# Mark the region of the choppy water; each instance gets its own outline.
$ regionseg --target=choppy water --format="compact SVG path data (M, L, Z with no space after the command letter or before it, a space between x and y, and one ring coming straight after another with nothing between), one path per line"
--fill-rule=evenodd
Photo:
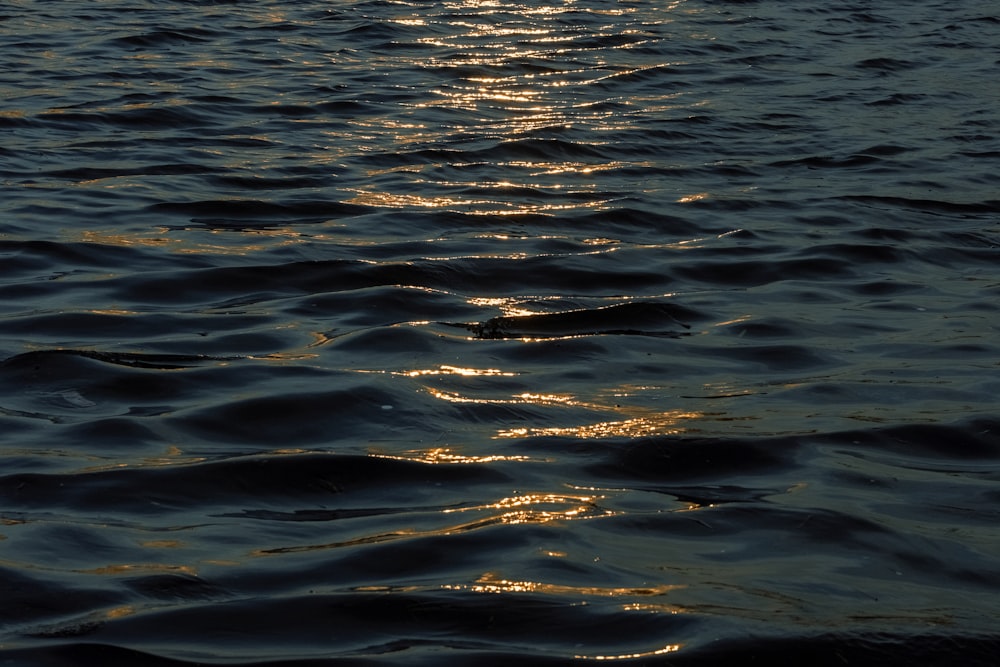
M0 660L7 664L511 664L598 658L674 664L788 664L789 655L817 664L992 664L1000 648L1000 116L1000 7L996 2L624 1L131 2L18 0L0 7L0 521Z

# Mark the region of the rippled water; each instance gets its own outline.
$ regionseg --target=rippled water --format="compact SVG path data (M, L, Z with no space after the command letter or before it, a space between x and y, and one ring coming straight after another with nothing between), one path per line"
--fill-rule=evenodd
M7 664L553 664L582 658L675 664L786 663L790 655L815 664L993 664L1000 647L1000 175L1000 9L994 3L645 0L277 2L15 1L0 7L0 461L0 658Z

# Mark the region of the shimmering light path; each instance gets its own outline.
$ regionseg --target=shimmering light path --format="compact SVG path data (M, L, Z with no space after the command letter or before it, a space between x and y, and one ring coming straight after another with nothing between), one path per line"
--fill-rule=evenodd
M0 593L0 660L18 664L558 664L592 660L655 664L853 664L992 665L1000 651L1000 547L996 528L1000 512L1000 196L1000 89L996 85L1000 22L987 6L931 0L863 3L561 0L557 2L424 1L196 3L53 0L0 6Z

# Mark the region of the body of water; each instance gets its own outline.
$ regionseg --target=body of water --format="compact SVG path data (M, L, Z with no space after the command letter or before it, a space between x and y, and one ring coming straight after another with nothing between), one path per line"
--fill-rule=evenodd
M9 0L0 9L0 664L25 665L557 664L590 659L655 664L897 664L995 664L1000 646L1000 4L930 0L857 2L676 0L257 2Z

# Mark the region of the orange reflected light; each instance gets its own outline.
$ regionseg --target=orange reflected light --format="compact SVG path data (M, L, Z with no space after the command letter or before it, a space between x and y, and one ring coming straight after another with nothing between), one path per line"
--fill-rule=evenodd
M150 564L122 564L118 565L111 565L85 570L74 570L75 572L83 574L112 575L118 575L127 574L131 575L140 574L167 573L179 573L197 576L197 572L195 568L184 565Z
M117 607L108 610L104 613L108 619L120 618L134 614L136 611L135 607L128 605Z
M373 457L433 464L474 464L489 463L501 461L530 461L530 457L523 455L498 455L470 456L457 453L451 448L447 447L418 450L411 450L393 455L375 452L369 453Z
M438 197L396 193L355 190L355 196L348 199L346 203L372 207L391 208L429 208L447 210L472 215L509 216L531 214L546 214L558 211L580 209L603 210L611 203L610 199L575 202L562 204L548 203L528 203L521 201L506 201L498 199L468 199L445 196Z
M584 439L595 439L613 437L642 437L654 435L672 435L681 433L688 430L677 425L684 421L701 417L703 413L671 411L650 416L617 421L608 421L569 427L523 427L498 430L493 437L497 439L535 437L572 437Z
M463 0L460 2L449 2L445 3L445 7L450 10L461 9L474 9L490 7L500 7L501 5L500 0Z
M151 235L135 234L118 234L103 230L84 230L67 234L70 239L88 243L94 243L124 247L159 247L170 246L169 250L179 254L202 254L208 252L219 254L243 256L275 247L261 243L244 243L238 244L183 241L167 237L169 231L164 228L157 228ZM242 237L264 237L277 239L278 245L285 246L323 239L322 235L307 236L293 229L284 227L249 229L237 228ZM208 236L225 234L228 241L236 238L231 229L215 229L208 227L195 229L203 232ZM190 231L191 227L184 230Z
M498 525L538 524L576 520L585 520L613 516L615 512L598 507L589 496L563 496L552 494L537 494L502 499L495 503L470 507L447 509L440 511L445 514L475 512L479 513L501 510L499 514L493 513L481 518L437 529L419 530L404 528L376 534L364 535L341 541L319 544L288 546L254 550L251 555L258 557L280 554L306 552L389 542L397 540L449 535L471 531ZM553 507L538 510L537 505L549 505Z
M493 368L482 369L448 366L450 365L442 365L435 369L417 369L393 371L387 370L366 370L360 369L353 371L359 373L378 373L409 377L434 376L459 376L470 377L499 376L512 377L520 374L516 372L511 372Z
M93 314L112 316L126 316L137 315L138 311L119 309L92 309L87 311Z
M82 230L79 234L78 239L83 242L125 247L141 246L152 247L158 247L179 242L158 236L151 237L134 234L121 234L98 230ZM163 233L167 230L160 228L158 232Z
M542 314L543 311L533 310L519 306L521 300L509 297L490 298L482 297L467 298L467 302L471 305L481 307L492 307L499 308L504 316L525 316L538 314Z
M186 545L184 542L177 540L150 540L146 541L140 542L140 546L148 548L160 549L163 548L180 548Z
M594 503L599 500L600 496L580 496L557 494L528 494L523 496L506 497L494 503L470 507L444 510L445 513L476 511L487 509L508 509L521 507L534 506L541 504L558 504L577 503L581 505L570 511L564 512L565 516L577 516L592 508Z
M633 611L659 613L680 614L690 612L684 606L659 603L643 603L631 603L623 605L622 608L625 611Z
M701 192L703 193L699 193L688 195L683 196L676 201L679 203L690 203L696 201L700 201L709 198L710 194L706 192Z
M550 494L530 494L522 496L504 498L494 503L463 508L447 509L443 513L481 512L491 510L506 510L501 514L482 521L466 525L474 526L500 524L512 525L533 523L538 524L560 521L585 520L613 516L615 512L598 507L595 502L597 497ZM550 506L541 510L540 506Z
M459 206L468 206L489 203L489 200L468 200L446 197L429 197L411 194L396 194L384 192L377 192L354 190L357 194L345 203L369 206L393 208L415 207L432 208L445 208Z
M427 387L427 391L436 398L454 403L501 404L523 404L546 405L556 404L575 405L584 405L573 401L572 395L565 395L551 394L547 395L527 393L523 393L508 399L487 399L466 397L456 392L443 391L432 387Z
M596 172L612 170L627 167L634 167L653 166L652 161L627 163L616 161L600 164L591 164L575 162L545 162L523 161L508 161L497 166L532 169L537 171L531 172L531 176L544 175L554 175L568 173L575 173L588 174Z
M282 362L289 361L298 361L318 358L319 355L314 353L277 352L263 355L247 355L247 359ZM313 347L315 344L311 344L306 347Z
M540 427L529 426L501 429L496 432L494 439L537 437L572 437L584 439L594 439L612 437L642 437L654 435L673 435L689 430L682 425L688 421L705 417L707 413L679 410L659 411L636 407L627 407L580 401L570 394L546 394L526 392L506 398L478 398L467 396L455 391L447 391L427 386L427 391L434 397L452 403L467 404L558 406L564 406L635 415L626 419L602 421L583 425Z
M715 327L719 327L731 325L740 323L745 322L752 319L754 317L749 314L745 314L729 320L716 323L711 326Z
M620 588L577 586L544 583L540 582L511 580L501 578L496 573L488 572L479 577L472 585L448 585L444 587L452 590L461 589L482 593L538 593L552 595L590 596L607 597L632 596L660 596L675 590L686 588L684 584L672 585L661 585L649 587Z
M412 377L426 375L457 375L469 377L474 376L516 376L518 373L509 372L505 372L499 369L479 369L458 367L443 365L436 369L403 371L401 374Z
M672 644L652 651L613 655L597 655L593 656L581 655L575 655L574 658L578 659L604 661L623 660L627 660L665 654L679 651L682 648L682 644Z

